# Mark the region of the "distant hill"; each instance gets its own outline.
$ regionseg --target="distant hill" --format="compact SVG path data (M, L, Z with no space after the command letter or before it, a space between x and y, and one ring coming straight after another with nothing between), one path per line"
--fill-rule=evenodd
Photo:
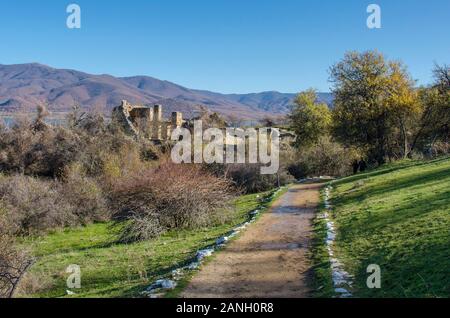
M276 92L266 92L250 94L224 94L201 90L189 89L173 83L146 76L137 76L120 78L109 75L95 75L73 70L57 69L44 65L33 63L32 64L0 65L0 111L15 112L26 112L33 111L38 104L47 104L51 111L63 112L70 111L74 105L89 109L94 108L108 113L113 107L118 106L123 99L136 104L162 104L166 113L177 110L184 112L186 116L192 116L202 105L213 111L229 116L235 116L245 119L260 119L267 116L285 114L288 110L295 95ZM320 99L331 105L333 97L328 93L319 93Z

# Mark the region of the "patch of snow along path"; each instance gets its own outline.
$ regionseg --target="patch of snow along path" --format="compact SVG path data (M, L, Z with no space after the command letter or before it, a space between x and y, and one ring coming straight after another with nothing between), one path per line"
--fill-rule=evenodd
M329 213L332 209L330 202L330 196L332 188L330 185L325 188L325 201L324 199L325 209L328 211L323 213L323 217L326 222L327 230L326 244L328 253L330 259L332 274L332 279L333 283L334 291L338 294L337 297L345 298L352 297L352 293L348 290L352 287L353 276L344 270L343 265L334 255L333 248L334 242L336 237L336 233L334 223L331 221Z
M281 187L275 191L269 196L263 200L261 205L256 209L252 211L248 214L249 220L232 229L227 235L217 238L215 244L209 247L197 251L194 261L185 266L180 267L172 271L169 278L160 279L151 284L146 290L141 293L143 296L151 298L158 298L164 295L166 291L172 290L177 287L177 282L185 276L188 272L199 268L205 259L213 255L217 251L221 249L235 236L245 229L251 224L255 222L257 218L263 209L263 204L272 201L278 193L286 187Z

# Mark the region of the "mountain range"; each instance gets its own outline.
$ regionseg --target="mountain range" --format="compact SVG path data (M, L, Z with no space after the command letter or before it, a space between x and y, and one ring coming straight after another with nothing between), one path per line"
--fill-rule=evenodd
M186 117L190 117L200 109L200 105L225 116L243 119L261 119L268 116L282 115L287 113L296 94L282 93L273 91L247 94L224 94L202 90L191 89L166 81L147 76L117 77L105 74L101 75L94 75L79 71L67 69L58 69L35 63L30 64L0 65L0 112L33 112L38 104L45 104L51 112L69 112L75 105L88 109L96 109L107 113L114 107L120 105L121 100L126 100L133 104L144 105L159 104L163 105L163 110L167 114L173 111L182 111ZM331 105L333 96L329 93L318 93L319 100Z

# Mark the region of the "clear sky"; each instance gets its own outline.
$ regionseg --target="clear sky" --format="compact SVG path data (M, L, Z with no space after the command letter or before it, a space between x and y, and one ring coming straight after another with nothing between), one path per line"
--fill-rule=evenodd
M227 93L233 92L240 93L273 90L295 92L311 87L324 91L329 91L328 68L350 50L378 49L392 59L400 59L407 64L412 75L421 84L429 83L434 62L450 64L450 0L205 0L75 0L71 1L57 0L0 1L0 64L37 62L60 68L69 68L97 74L106 73L118 76L147 75L177 83L184 86ZM81 8L81 30L71 30L66 27L66 6L76 2ZM380 4L382 11L382 29L368 30L366 7L372 3Z

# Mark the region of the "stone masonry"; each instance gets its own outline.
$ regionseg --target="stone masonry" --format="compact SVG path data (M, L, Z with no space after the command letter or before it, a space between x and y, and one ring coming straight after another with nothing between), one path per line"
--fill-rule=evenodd
M163 119L162 112L162 105L146 106L141 106L133 105L124 100L123 100L120 106L113 109L113 119L118 121L128 133L147 138L157 141L168 140L173 130L182 126L184 122L182 113L178 112L173 112L170 120Z

